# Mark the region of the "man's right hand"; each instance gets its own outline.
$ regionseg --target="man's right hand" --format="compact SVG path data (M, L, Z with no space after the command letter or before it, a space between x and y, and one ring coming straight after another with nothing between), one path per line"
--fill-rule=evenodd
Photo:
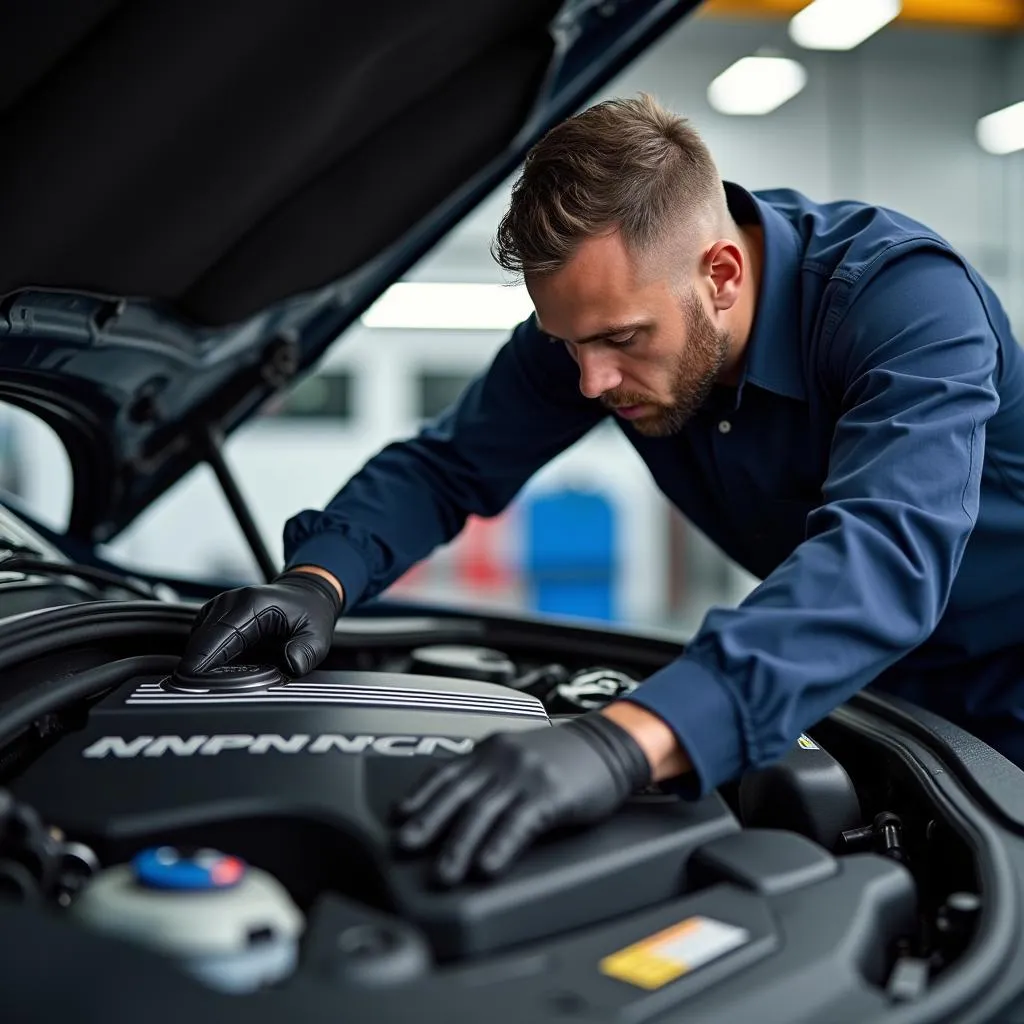
M318 666L330 651L335 623L343 605L342 591L331 576L310 570L289 570L268 584L242 587L219 594L200 608L178 670L189 675L199 675L226 664L239 663L274 665L293 677L302 677Z

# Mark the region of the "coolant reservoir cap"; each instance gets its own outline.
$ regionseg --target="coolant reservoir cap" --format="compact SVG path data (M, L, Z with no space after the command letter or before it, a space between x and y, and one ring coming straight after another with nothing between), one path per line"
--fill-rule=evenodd
M192 853L185 853L169 846L143 850L132 859L132 867L136 883L144 888L151 889L199 892L206 891L218 891L233 888L242 882L246 874L246 863L239 858L210 849L201 849Z

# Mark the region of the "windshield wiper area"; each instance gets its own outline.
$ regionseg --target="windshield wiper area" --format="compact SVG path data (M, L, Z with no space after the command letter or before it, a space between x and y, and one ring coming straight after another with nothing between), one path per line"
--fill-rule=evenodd
M128 577L92 566L51 561L41 557L31 548L3 543L0 550L9 552L6 557L0 557L0 573L7 572L45 576L71 576L105 587L112 587L149 600L160 600L157 589L143 580Z

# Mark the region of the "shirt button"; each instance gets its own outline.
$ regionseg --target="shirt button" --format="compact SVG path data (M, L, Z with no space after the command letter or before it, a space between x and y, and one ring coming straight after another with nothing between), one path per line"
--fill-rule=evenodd
M718 429L720 433L725 434L730 432L732 428L731 422L728 420L721 420L718 424Z

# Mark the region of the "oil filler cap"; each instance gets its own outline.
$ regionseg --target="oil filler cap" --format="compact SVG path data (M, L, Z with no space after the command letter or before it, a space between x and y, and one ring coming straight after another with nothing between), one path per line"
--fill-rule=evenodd
M146 889L189 891L193 892L216 891L233 888L242 882L246 873L246 864L239 858L213 850L201 849L190 855L167 846L141 851L131 862L136 883Z
M177 670L161 681L161 687L172 692L203 693L250 691L264 690L276 685L280 685L288 681L280 670L272 666L250 665L223 665L199 674L185 674Z

